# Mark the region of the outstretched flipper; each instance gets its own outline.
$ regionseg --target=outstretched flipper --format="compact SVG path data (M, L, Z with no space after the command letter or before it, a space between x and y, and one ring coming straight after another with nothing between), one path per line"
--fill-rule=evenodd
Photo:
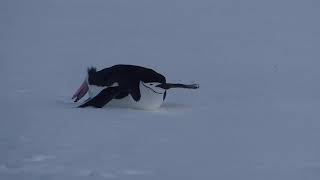
M97 108L101 108L107 104L109 102L116 96L120 94L120 92L119 87L108 87L103 90L96 96L83 104L77 107L81 108L89 106L92 106Z
M132 97L136 102L140 100L141 98L140 88L139 85L140 81L136 80L138 81L136 81L133 83L132 84L131 91L130 93Z
M158 87L159 87L167 90L171 88L178 88L193 89L197 89L199 88L199 84L191 84L185 85L187 84L181 84L167 83L163 83L157 86Z

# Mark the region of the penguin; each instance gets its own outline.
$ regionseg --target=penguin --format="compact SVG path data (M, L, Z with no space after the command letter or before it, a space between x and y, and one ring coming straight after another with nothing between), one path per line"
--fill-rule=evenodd
M90 97L78 107L82 108L90 106L97 108L101 108L108 104L118 106L150 110L156 109L160 107L164 101L166 97L167 90L174 88L196 89L200 88L198 84L182 84L166 83L166 77L152 69L140 66L132 65L118 64L98 71L95 67L88 68L87 77L79 88L72 97L76 103L77 102L88 93Z

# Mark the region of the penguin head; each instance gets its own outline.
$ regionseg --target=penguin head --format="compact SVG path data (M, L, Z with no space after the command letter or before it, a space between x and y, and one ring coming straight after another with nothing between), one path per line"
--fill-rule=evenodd
M154 93L160 94L164 94L166 90L158 86L162 83L156 82L142 82L142 85L147 89L153 92Z

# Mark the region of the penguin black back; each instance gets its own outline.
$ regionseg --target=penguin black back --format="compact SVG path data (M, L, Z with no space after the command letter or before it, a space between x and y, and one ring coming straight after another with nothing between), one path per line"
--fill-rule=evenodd
M94 67L88 69L88 83L93 85L102 86L109 86L116 82L121 86L125 86L126 84L130 84L130 82L141 81L146 82L144 83L151 82L155 82L164 83L166 82L166 78L162 75L151 69L139 66L131 65L123 65L119 64L121 65L115 65L101 70L96 72L96 68L92 68Z

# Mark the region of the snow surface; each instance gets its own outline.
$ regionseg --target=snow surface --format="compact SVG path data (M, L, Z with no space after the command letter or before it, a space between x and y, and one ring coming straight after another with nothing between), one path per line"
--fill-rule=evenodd
M211 179L228 180L238 179L253 180L275 180L320 179L320 74L319 69L320 61L320 1L314 0L165 0L158 1L142 0L0 0L0 180L80 180L127 179L148 180L152 179L167 180ZM146 111L118 108L95 109L91 108L79 109L69 102L72 95L85 77L86 68L93 65L102 68L120 63L136 64L153 68L167 76L169 81L181 83L198 82L201 87L197 91L177 90L169 91L165 104L159 111Z

